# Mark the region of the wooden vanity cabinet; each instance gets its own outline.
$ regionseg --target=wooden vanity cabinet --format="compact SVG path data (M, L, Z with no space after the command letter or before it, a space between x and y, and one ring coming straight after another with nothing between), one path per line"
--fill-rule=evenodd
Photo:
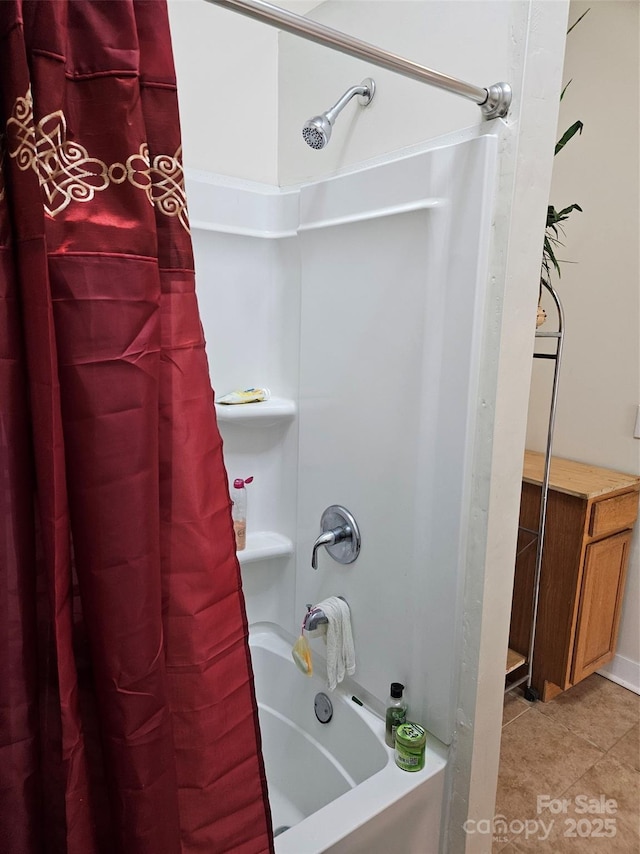
M532 685L545 702L578 682L611 660L615 653L632 531L638 512L640 477L553 457L551 467L533 665ZM509 648L527 655L530 637L536 545L544 456L527 450L524 464L518 541Z

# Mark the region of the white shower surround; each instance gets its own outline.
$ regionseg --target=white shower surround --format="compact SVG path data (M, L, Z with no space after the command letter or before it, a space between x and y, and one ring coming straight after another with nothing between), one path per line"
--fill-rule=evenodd
M502 653L506 647L540 248L549 193L569 0L511 0L493 4L494 14L468 17L460 2L366 3L376 16L361 14L366 4L344 0L320 5L320 18L328 24L469 79L507 79L515 89L510 119L500 129L499 186L491 261L490 306L482 355L465 602L464 639L459 673L460 704L445 799L451 812L445 821L449 850L485 854L490 844L484 836L465 836L462 826L465 819L490 819L494 809L502 704ZM380 96L371 110L358 114L358 132L349 132L348 123L322 163L299 142L300 157L280 148L291 133L298 138L301 119L369 70L357 61L325 51L320 65L313 61L316 45L304 47L293 38L198 0L170 0L187 166L284 185L303 176L317 177L368 158L469 125L485 130L473 105L379 71ZM278 190L266 185L234 183L223 219L201 211L201 221L218 218L222 224L237 208L241 222L254 228L253 234L275 229L273 209L294 211L288 228L296 229L295 201L289 209ZM287 304L294 316L298 277L296 239L270 241L229 237L243 256L243 269L262 279L279 266L290 271L289 282L278 286L291 300ZM244 573L249 604L281 613L284 621L293 608L293 559L279 559L262 565L260 573ZM270 429L273 453L296 465L298 420ZM250 332L255 319L251 311L219 318L219 327ZM271 485L270 493L294 503L292 527L295 528L296 478ZM259 263L259 243L274 243L281 248L263 252L269 263ZM471 20L471 38L460 37L459 24ZM234 104L234 122L219 122ZM261 155L279 149L279 164ZM220 271L220 266L198 262L199 269ZM215 353L219 369L226 363L221 349ZM265 131L258 151L254 129ZM243 186L247 204L238 202L238 186ZM199 231L193 233L199 246L208 245ZM299 159L314 159L301 173ZM265 74L252 76L258 59ZM199 206L189 197L192 220ZM249 302L262 307L261 291ZM208 282L199 281L201 301ZM417 10L408 25L407 9ZM290 42L300 62L287 51ZM226 383L227 373L213 370ZM215 191L199 198L219 198Z
M296 401L299 418L256 429L257 424L221 424L230 477L256 476L249 498L248 532L274 530L295 543L296 554L243 564L243 578L250 622L273 621L292 633L299 625L306 603L342 594L351 604L358 665L356 678L371 696L382 702L393 679L407 684L412 716L446 744L453 739L462 624L461 607L476 400L495 181L497 136L466 133L454 141L363 164L353 171L286 191L192 173L188 185L201 313L209 347L212 381L219 394L240 386L267 384L275 395ZM322 550L317 573L310 566L311 548L324 507L341 502L353 512L363 532L362 554L353 565L339 566Z

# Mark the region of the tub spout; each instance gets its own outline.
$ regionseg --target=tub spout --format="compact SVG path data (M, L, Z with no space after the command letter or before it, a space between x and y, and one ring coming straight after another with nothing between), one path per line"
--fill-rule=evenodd
M314 631L321 625L329 623L328 619L323 609L319 607L315 607L309 603L305 606L307 607L307 612L305 615L302 626L303 630L310 632ZM345 602L347 600L342 596L337 597Z
M307 611L303 623L303 630L310 632L316 630L319 625L326 624L328 623L328 619L321 608L314 607L310 604L307 604Z

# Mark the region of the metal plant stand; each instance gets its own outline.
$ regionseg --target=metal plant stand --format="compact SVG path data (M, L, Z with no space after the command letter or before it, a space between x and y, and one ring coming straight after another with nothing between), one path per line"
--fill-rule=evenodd
M553 360L554 366L542 484L541 489L539 522L537 531L520 526L519 531L530 535L531 539L518 553L516 558L535 543L536 550L531 617L531 626L528 653L526 658L509 649L507 673L526 665L527 670L526 674L508 683L504 692L509 692L526 683L524 691L525 700L536 701L540 698L538 692L532 685L532 678L540 581L544 544L553 437L557 404L558 386L564 336L564 311L557 292L551 285L543 281L542 285L548 291L556 307L558 327L556 332L536 331L535 335L536 341L543 340L554 344L552 352L539 352L534 350L533 359Z

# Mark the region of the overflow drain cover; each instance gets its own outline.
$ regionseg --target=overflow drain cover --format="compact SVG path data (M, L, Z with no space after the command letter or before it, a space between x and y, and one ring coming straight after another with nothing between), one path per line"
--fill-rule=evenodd
M331 720L333 713L333 709L332 702L326 694L320 692L315 696L314 703L314 709L316 717L321 723L326 724Z

